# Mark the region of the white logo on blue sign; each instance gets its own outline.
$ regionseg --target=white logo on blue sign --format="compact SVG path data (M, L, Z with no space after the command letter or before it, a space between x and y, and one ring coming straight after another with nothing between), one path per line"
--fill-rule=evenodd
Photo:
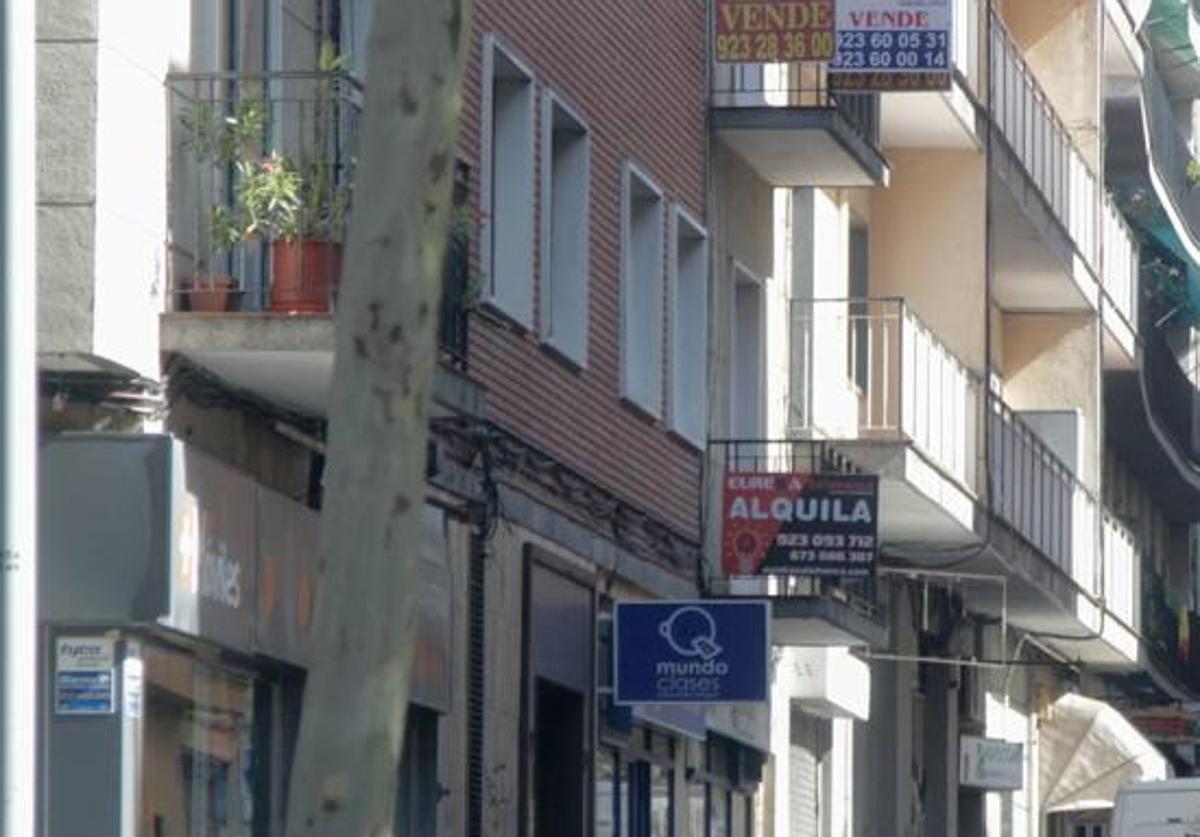
M758 703L767 701L768 604L758 601L700 601L696 602L620 602L614 608L614 700L618 705L675 703L692 704Z

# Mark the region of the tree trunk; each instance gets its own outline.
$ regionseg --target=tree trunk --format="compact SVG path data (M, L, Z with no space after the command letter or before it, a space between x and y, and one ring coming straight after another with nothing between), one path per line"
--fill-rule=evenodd
M314 653L305 688L300 733L291 775L287 825L288 835L354 837L390 836L409 690L418 559L422 534L425 452L432 369L436 359L435 326L454 166L460 79L469 36L470 0L387 0L375 3L375 20L370 34L359 171L354 184L354 207L336 322L336 356L329 412L329 456L314 618Z

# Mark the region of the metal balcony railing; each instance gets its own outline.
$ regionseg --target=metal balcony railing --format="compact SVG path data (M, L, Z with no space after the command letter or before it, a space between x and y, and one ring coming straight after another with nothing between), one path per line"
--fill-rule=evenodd
M992 512L1007 523L1021 536L1092 595L1099 595L1098 512L1095 500L1069 467L1059 459L1037 433L995 394L988 394L990 483Z
M740 108L763 107L829 110L839 113L854 131L873 147L878 149L880 142L880 102L878 93L851 93L832 90L824 63L769 63L765 64L715 64L713 68L712 106L723 108Z
M818 434L827 438L890 439L910 442L938 468L969 490L976 490L977 431L979 426L980 386L976 378L901 299L793 300L791 311L791 391L789 399L789 426L794 432Z
M1106 194L1103 200L1103 242L1104 254L1103 269L1101 273L1103 287L1108 297L1130 326L1136 331L1138 326L1137 311L1137 282L1139 270L1139 256L1137 244L1132 232L1110 197Z
M1106 513L1103 519L1102 539L1104 562L1104 588L1103 593L1106 608L1122 623L1136 632L1140 630L1140 602L1141 552L1132 533L1118 521Z
M1154 417L1170 436L1181 453L1195 461L1200 461L1200 395L1194 373L1190 376L1181 365L1159 329L1147 327L1142 330L1143 344L1143 368L1148 398Z
M294 313L320 313L331 309L341 271L342 251L352 198L359 129L361 90L356 81L341 72L172 74L168 80L170 114L169 217L169 274L173 299L178 309L195 311L272 310Z
M709 467L712 473L726 475L730 473L851 473L857 471L825 442L801 440L722 439L709 442ZM886 598L876 578L839 578L765 573L760 575L727 577L729 594L777 597L815 597L836 600L862 616L878 621L886 621Z
M991 16L991 71L990 75L992 115L1004 138L1085 260L1095 269L1099 265L1097 227L1098 190L1095 179L1073 144L1069 133L1023 58L1020 50L999 15L993 12Z
M1153 61L1146 60L1142 80L1142 89L1148 123L1150 161L1165 187L1177 213L1187 227L1187 232L1195 239L1200 240L1200 190L1191 187L1188 177L1188 166L1193 157L1191 148L1176 120L1174 111L1163 82Z

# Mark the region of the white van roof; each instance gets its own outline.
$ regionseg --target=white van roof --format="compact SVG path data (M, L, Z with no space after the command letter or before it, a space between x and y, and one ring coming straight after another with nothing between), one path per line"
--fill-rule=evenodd
M1200 791L1200 778L1180 778L1142 782L1134 782L1122 785L1118 792L1119 794L1140 793L1166 793L1188 791Z

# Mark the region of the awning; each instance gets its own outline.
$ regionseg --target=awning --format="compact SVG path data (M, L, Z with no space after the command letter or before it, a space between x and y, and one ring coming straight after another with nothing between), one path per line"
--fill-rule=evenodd
M1042 810L1046 813L1087 810L1112 807L1118 787L1125 782L1159 780L1169 777L1168 762L1145 737L1119 712L1104 702L1068 693L1054 702L1049 720L1042 723L1039 730L1040 742L1039 779L1042 792Z

